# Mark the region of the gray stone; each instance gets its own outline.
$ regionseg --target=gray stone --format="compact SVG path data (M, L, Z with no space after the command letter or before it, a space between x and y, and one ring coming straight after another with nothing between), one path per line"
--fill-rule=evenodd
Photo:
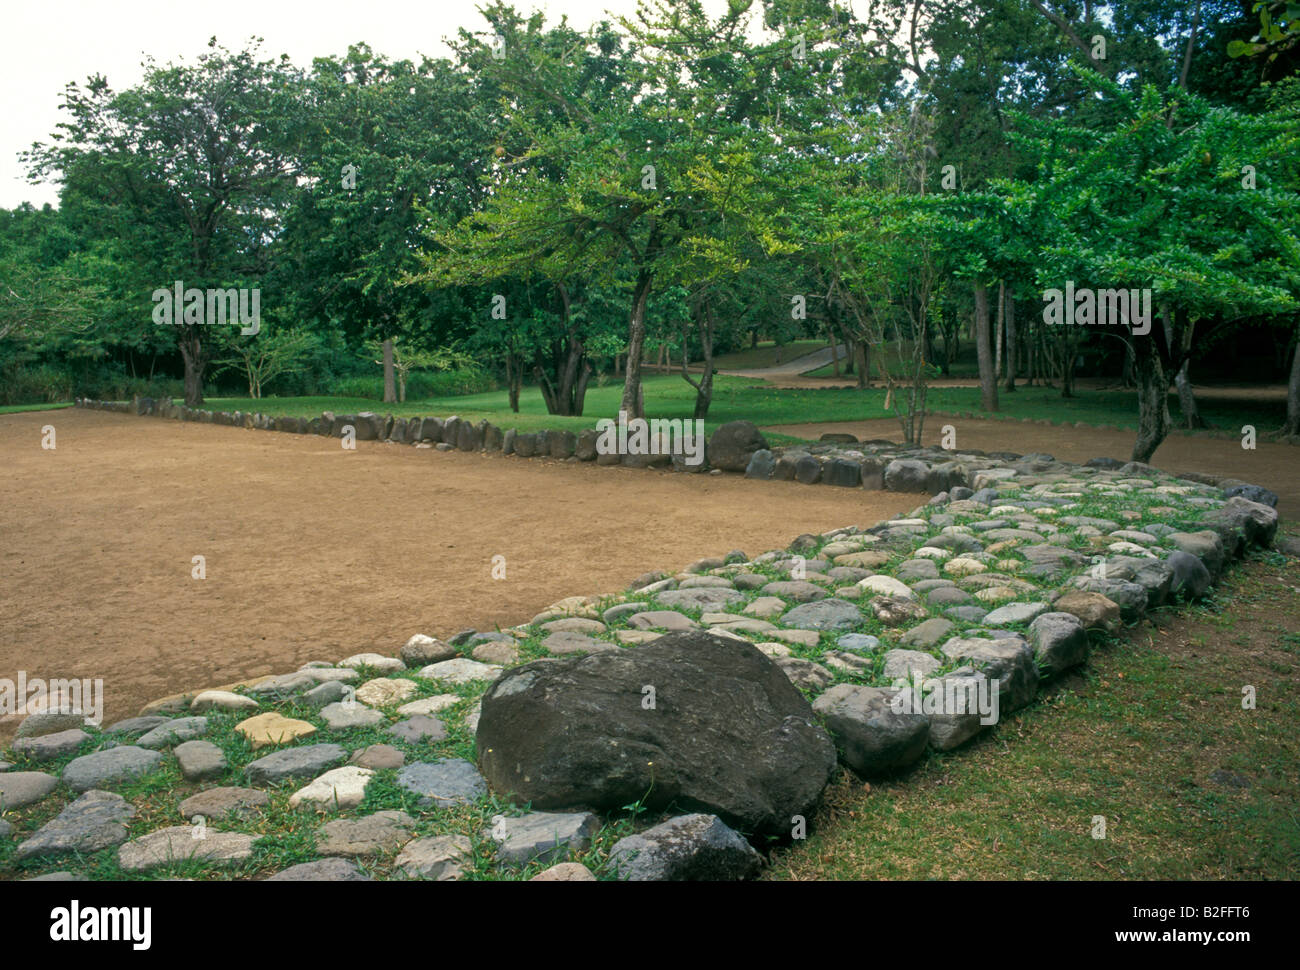
M1046 612L1034 619L1029 628L1029 642L1042 676L1055 676L1066 670L1085 662L1088 655L1089 643L1083 623L1073 614L1061 612Z
M318 831L317 851L323 856L353 858L377 855L381 853L396 850L411 840L415 820L405 812L388 810L355 819L336 819L326 823Z
M821 480L823 467L821 461L817 458L811 455L802 457L796 464L794 477L797 481L806 485L814 484Z
M121 720L104 729L103 734L114 736L126 736L143 734L171 720L171 718L159 715L150 715Z
M383 744L375 744L354 752L347 764L370 769L375 771L384 770L394 770L402 767L405 762L405 756L403 752L389 745Z
M127 871L139 871L179 861L200 860L209 865L227 865L244 861L250 857L256 838L247 834L215 831L209 827L202 838L194 838L194 829L186 824L157 830L125 844L118 851L119 867Z
M985 624L992 626L1029 622L1049 609L1046 603L1035 603L1013 602L1002 605L990 612L982 619Z
M868 777L878 776L909 765L921 757L928 743L930 728L929 720L921 713L895 711L892 702L897 690L839 684L830 688L813 703L813 710L822 716L843 762L859 774Z
M220 819L230 816L237 818L251 817L258 814L270 804L268 793L254 789L234 787L219 787L206 790L191 796L180 803L179 812L184 819L191 821L199 816L205 819Z
M921 651L905 649L891 649L884 654L883 677L892 682L903 680L913 681L926 678L940 669L942 665L935 657Z
M656 610L637 613L628 618L628 626L636 630L663 629L671 631L682 631L696 628L698 624L687 616L677 611Z
M420 667L448 660L457 656L456 648L439 640L419 633L410 638L400 651L401 659L410 667Z
M764 448L753 453L745 470L745 478L766 480L772 478L775 468L775 459L772 452Z
M884 471L884 486L886 490L902 492L925 492L929 474L929 467L923 461L907 459L896 459L888 463Z
M36 762L52 761L78 750L91 736L78 728L32 737L17 738L12 745L12 750L16 753Z
M858 633L849 633L837 638L836 643L839 648L850 651L859 652L873 652L879 648L880 642L877 637Z
M487 784L475 766L467 761L455 759L421 762L406 766L399 772L397 781L402 788L420 796L419 805L444 808L471 803L487 793ZM480 744L480 758L483 746Z
M373 727L385 722L383 714L354 700L332 703L321 709L320 715L330 730L339 731Z
M177 759L183 777L190 781L197 781L218 776L224 772L227 766L226 758L221 748L211 742L199 740L185 742L175 747L173 753Z
M935 646L949 634L956 624L942 618L935 617L924 621L911 629L900 637L897 642L905 646L927 648Z
M561 813L533 812L520 817L496 817L488 831L493 839L499 843L495 858L504 863L522 865L537 860L552 863L564 858L571 851L582 851L588 848L600 825L599 819L591 813Z
M135 807L119 795L97 790L88 790L68 805L53 819L48 822L29 839L19 845L15 852L15 858L22 859L37 855L55 855L71 853L89 854L125 842L128 834L127 823L136 813Z
M967 667L963 672L955 672L934 682L931 697L937 700L934 711L927 714L930 724L929 745L937 751L952 750L969 740L985 728L979 710L981 695L991 700L992 678L974 675ZM914 699L913 710L917 706Z
M62 775L63 782L74 791L81 792L108 785L136 779L158 768L163 763L163 756L157 752L134 746L123 745L113 748L81 756L70 762L65 768Z
M727 471L744 472L756 452L769 449L768 443L753 423L746 421L733 421L719 426L709 439L706 451L711 468Z
M344 762L347 756L345 749L336 744L315 744L281 750L251 762L245 769L246 775L251 783L261 785L275 785L291 780L311 779Z
M142 748L157 749L167 747L180 742L197 738L207 734L208 720L204 715L174 719L147 732L136 741L137 745Z
M388 733L400 740L413 744L429 743L443 740L448 736L445 724L435 716L417 715L388 727Z
M676 817L638 834L619 840L610 850L609 863L621 879L632 881L732 881L750 879L759 874L763 859L748 842L716 816L707 814L693 814Z
M472 856L472 844L467 837L459 835L446 835L419 839L407 843L395 860L394 868L412 878L430 881L453 881L459 879Z
M837 598L827 598L793 607L780 618L784 625L803 629L823 631L834 631L847 630L863 622L862 612L853 604Z
M967 661L976 671L996 680L998 688L998 704L1000 711L1009 713L1027 705L1037 693L1039 676L1033 653L1027 641L1016 636L1005 638L954 637L943 645L942 652L951 659Z
M351 693L348 686L339 681L327 681L306 692L301 696L300 701L305 706L316 709L323 708L341 701Z
M718 610L731 603L743 600L743 596L738 590L718 587L706 587L663 591L657 594L658 599L664 606L713 611Z
M615 645L607 641L598 640L584 633L565 631L558 631L549 634L540 645L550 653L559 656L563 656L578 653L587 653L605 650L618 649Z
M788 835L790 814L809 814L835 766L832 741L813 721L811 709L780 668L751 644L699 631L670 634L637 648L527 664L506 672L484 695L477 739L478 756L485 775L499 796L511 795L541 810L576 808L611 812L640 799L649 811L662 810L675 801L709 809L746 831ZM658 702L651 708L641 704L644 685L654 686Z
M821 599L827 596L826 590L815 584L804 580L773 581L762 587L761 592L768 596L776 596L799 603L806 603Z
M85 722L84 714L65 711L49 711L31 714L20 723L15 733L15 739L31 738L81 729Z
M1217 533L1208 529L1193 533L1180 532L1167 535L1167 540L1175 549L1191 554L1201 560L1210 574L1212 580L1217 579L1226 561L1226 556L1223 541Z
M1171 596L1180 596L1191 599L1198 599L1206 594L1212 583L1210 572L1199 558L1187 552L1175 549L1165 561L1172 573L1170 592Z
M266 881L312 882L375 881L360 871L355 862L344 858L330 858L294 865L271 876Z

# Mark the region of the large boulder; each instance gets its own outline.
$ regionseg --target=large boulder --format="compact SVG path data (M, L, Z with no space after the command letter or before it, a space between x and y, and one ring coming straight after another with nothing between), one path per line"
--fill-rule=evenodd
M645 646L527 664L508 671L484 694L477 736L480 767L494 791L530 802L534 809L589 809L608 812L639 801L652 812L675 806L715 814L745 834L789 836L791 815L809 816L835 768L836 754L830 738L815 721L810 706L779 666L750 644L696 630L666 635Z
M872 777L904 767L919 759L926 749L930 731L929 719L920 712L896 711L892 702L897 690L845 684L839 684L829 689L814 702L812 709L823 716L845 764L863 776Z
M707 457L712 468L744 473L755 453L769 448L767 441L754 424L747 421L735 421L724 424L717 429L709 440L707 448Z

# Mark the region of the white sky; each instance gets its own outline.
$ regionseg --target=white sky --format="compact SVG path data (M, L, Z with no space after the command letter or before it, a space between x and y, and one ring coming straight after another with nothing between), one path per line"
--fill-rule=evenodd
M63 114L58 108L65 85L99 72L114 90L125 90L142 80L141 61L150 54L160 63L197 58L214 34L227 49L241 50L250 36L264 37L263 57L287 53L296 64L309 65L312 57L345 53L349 44L364 41L376 51L395 59L448 54L442 38L455 36L459 26L481 31L485 24L474 2L433 0L224 0L218 3L189 0L15 0L6 6L0 38L0 207L13 208L25 200L37 206L58 201L54 184L30 185L17 155L37 141L47 142ZM566 13L572 26L584 30L610 11L627 16L635 12L636 0L515 0L517 10L543 9L550 24ZM706 8L717 15L726 0L706 0Z

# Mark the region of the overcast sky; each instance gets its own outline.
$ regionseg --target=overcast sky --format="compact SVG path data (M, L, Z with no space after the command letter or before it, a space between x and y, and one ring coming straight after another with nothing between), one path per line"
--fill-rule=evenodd
M225 0L219 3L177 0L16 0L5 7L0 47L0 207L11 208L26 200L36 205L58 202L54 184L31 185L16 155L36 141L47 141L62 117L58 107L64 86L99 72L115 91L127 89L142 80L141 61L150 54L159 62L196 59L214 34L227 49L240 50L250 35L263 37L263 55L285 54L304 67L316 56L344 53L350 43L365 41L375 50L396 59L449 53L443 41L463 26L479 31L485 25L475 3L455 0ZM546 10L548 23L567 13L572 25L584 29L610 11L627 16L635 12L636 0L516 0L517 10ZM706 8L716 13L726 0L706 0Z

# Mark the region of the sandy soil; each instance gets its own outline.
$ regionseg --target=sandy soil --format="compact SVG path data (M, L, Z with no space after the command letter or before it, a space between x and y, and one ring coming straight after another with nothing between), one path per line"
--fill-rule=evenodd
M1152 465L1171 472L1190 471L1232 477L1268 487L1279 496L1278 510L1284 517L1300 516L1300 447L1274 443L1258 443L1254 451L1242 449L1239 440L1176 435L1170 435L1155 453ZM1129 460L1135 433L1082 428L1037 425L1018 422L933 416L926 419L922 444L938 444L944 424L955 427L957 447L989 451L1008 450L1020 453L1045 452L1063 460L1081 463L1098 456ZM851 433L862 439L900 440L899 425L893 418L867 421L799 424L773 426L762 429L815 440L827 432Z
M917 505L917 497L632 469L430 450L362 441L349 453L334 440L73 410L0 415L0 576L0 677L103 677L106 719L130 716L151 699L372 650L392 655L413 632L445 636L468 627L487 629L523 622L563 596L616 591L651 568L678 569L695 559L740 548L752 556L787 543L797 535L851 524L866 525ZM41 450L41 428L56 426L57 450ZM491 579L491 558L506 556L506 580ZM190 578L195 555L206 556L206 580Z

